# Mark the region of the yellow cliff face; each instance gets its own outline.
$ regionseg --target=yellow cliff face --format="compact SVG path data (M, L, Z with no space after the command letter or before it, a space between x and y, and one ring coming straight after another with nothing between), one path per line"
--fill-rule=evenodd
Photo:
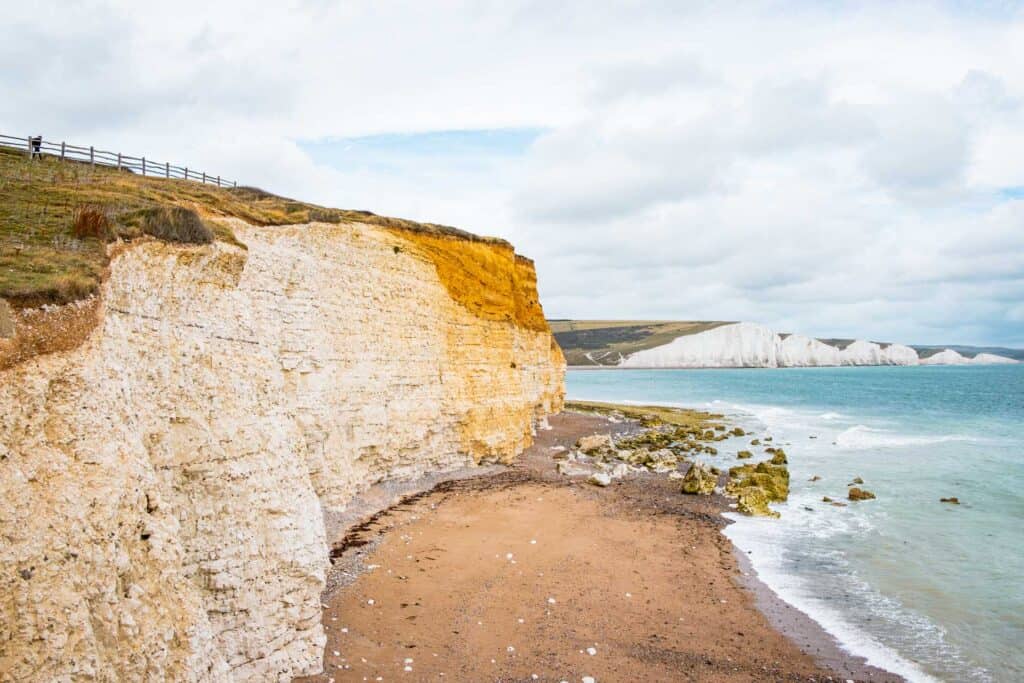
M319 669L323 644L319 601L327 560L322 511L341 508L359 491L377 481L452 468L485 459L508 460L529 444L535 423L562 406L564 361L542 318L532 265L503 243L354 223L256 227L236 222L233 229L248 251L227 245L175 246L149 241L118 254L95 306L98 323L80 346L29 358L0 371L0 673L0 680L94 677L100 680L277 680Z

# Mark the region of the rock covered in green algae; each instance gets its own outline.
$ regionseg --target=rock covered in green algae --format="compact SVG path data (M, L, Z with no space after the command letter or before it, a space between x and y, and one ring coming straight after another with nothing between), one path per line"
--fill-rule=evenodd
M755 446L757 446L761 444L761 440L756 438L750 442L750 445Z
M750 450L740 450L737 454L737 459L748 459L754 456Z
M779 518L779 513L772 510L768 507L769 501L762 488L756 487L747 487L739 490L736 494L737 502L737 509L742 513L754 516L765 516Z
M747 433L743 429L738 427L734 427L730 432L733 436L740 437L745 435Z
M782 449L776 449L770 461L772 465L784 465L788 464L787 457L785 453Z
M875 499L876 497L873 493L865 489L854 486L848 490L848 499L852 501L859 501Z
M864 484L864 480L860 477L858 476L853 479L848 485L849 486L859 485Z
M946 497L944 498L940 498L940 502L958 505L961 503L957 497Z
M596 434L582 437L577 441L577 447L584 453L589 455L614 450L614 445L611 436L604 434Z
M768 499L774 502L781 502L788 499L790 475L786 466L773 464L769 461L763 461L756 464L747 464L730 468L727 491L734 494L744 488L757 487L761 488Z
M690 468L683 478L681 484L681 491L687 494L710 495L714 490L718 479L717 475L713 474L710 468L700 463L694 463Z

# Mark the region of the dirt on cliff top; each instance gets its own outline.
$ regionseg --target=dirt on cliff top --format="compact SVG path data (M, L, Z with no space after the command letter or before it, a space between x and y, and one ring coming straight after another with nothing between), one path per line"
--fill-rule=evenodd
M623 479L604 489L558 475L552 455L557 447L571 447L582 434L636 431L636 423L610 422L603 416L566 413L551 419L551 429L539 431L537 441L511 468L485 476L448 482L412 497L336 538L335 568L362 566L362 574L325 597L323 621L328 637L322 674L297 681L587 681L728 681L897 680L837 656L834 646L811 637L802 648L781 633L755 605L755 593L744 587L732 546L719 531L726 522L720 513L728 501L718 496L683 496L676 481L652 474Z

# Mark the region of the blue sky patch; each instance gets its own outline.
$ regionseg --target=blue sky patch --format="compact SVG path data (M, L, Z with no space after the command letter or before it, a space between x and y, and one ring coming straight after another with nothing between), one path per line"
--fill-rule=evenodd
M357 137L299 141L299 145L316 163L342 170L368 169L386 171L396 167L429 159L439 163L472 164L494 159L521 156L544 130L539 128L510 128L506 129L433 131L417 133L385 134Z

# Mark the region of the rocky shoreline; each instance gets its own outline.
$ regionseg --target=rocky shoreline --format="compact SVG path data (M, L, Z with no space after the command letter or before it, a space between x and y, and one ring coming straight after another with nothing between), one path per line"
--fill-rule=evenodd
M550 429L539 430L535 444L510 466L409 483L382 493L368 492L359 523L333 524L332 565L324 598L323 624L328 638L323 674L297 680L500 680L691 680L842 680L901 681L844 653L818 625L774 596L720 531L729 522L721 515L741 503L746 493L767 497L783 495L785 455L779 448L761 463L739 464L734 474L692 461L693 456L751 436L704 412L588 404L551 418Z

